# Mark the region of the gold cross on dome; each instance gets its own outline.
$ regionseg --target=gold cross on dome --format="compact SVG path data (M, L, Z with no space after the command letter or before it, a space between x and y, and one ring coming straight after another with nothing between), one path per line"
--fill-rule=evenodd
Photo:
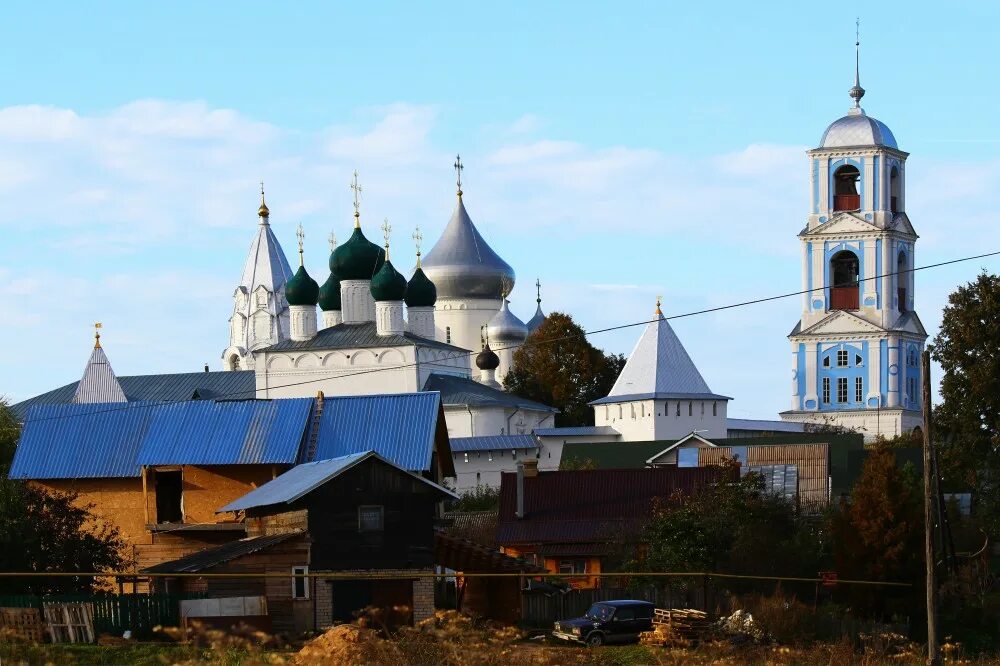
M391 225L389 222L388 218L384 218L384 221L380 228L382 230L384 238L384 243L386 254L386 258L388 259L389 246L389 242L391 231Z
M461 160L460 155L456 155L456 160L453 166L456 170L457 180L458 193L462 195L462 171L464 170L464 166Z
M356 227L360 226L359 221L360 216L359 212L362 189L358 182L358 173L355 169L353 173L353 179L350 185L350 187L353 192L353 205L355 210L354 214Z
M296 233L296 236L298 240L298 244L300 257L300 266L303 265L304 241L305 236L302 224L300 223L298 226Z

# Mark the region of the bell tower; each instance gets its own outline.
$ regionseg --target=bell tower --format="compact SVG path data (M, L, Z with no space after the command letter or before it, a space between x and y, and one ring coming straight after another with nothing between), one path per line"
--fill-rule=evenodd
M890 437L919 427L922 417L919 358L927 335L914 309L914 254L917 237L908 217L905 198L905 167L908 153L900 150L889 126L868 115L859 104L865 92L860 83L856 41L855 85L848 92L854 103L846 115L828 125L817 148L809 150L811 207L805 227L800 233L803 290L801 318L789 336L792 349L792 408L781 415L784 420L839 426L862 432L869 441L879 435Z

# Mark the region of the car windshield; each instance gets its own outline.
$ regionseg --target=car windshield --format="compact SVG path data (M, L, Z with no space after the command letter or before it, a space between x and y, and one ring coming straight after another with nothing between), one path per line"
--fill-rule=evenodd
M601 604L593 604L585 615L586 618L598 621L606 621L610 619L614 612L614 608L612 607Z

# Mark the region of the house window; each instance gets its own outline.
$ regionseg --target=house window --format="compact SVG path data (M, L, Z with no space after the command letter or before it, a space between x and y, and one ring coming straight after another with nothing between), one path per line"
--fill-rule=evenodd
M172 523L183 522L182 498L183 494L182 472L178 470L174 471L164 471L156 470L155 475L156 515L156 523Z
M837 355L837 367L848 367L848 352L845 350L838 350Z
M830 378L824 377L822 380L822 400L825 404L830 402Z
M451 331L450 326L446 328L446 343L450 344L452 340L451 335Z
M587 560L583 559L567 559L558 561L558 572L563 575L586 574L587 572Z
M379 505L363 505L358 507L358 519L359 531L364 532L383 531L384 527L384 508Z
M308 572L308 566L297 566L292 568L292 599L309 599Z
M861 403L864 401L863 386L863 377L855 377L855 402Z
M837 403L844 403L848 402L848 381L846 377L837 378Z

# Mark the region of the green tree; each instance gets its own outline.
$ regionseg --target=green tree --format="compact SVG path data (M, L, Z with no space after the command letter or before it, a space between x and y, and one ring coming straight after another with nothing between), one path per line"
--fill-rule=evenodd
M960 287L949 296L949 304L944 308L941 328L931 347L932 355L943 369L940 387L942 402L934 411L934 430L943 475L949 484L960 484L973 489L978 510L991 534L1000 536L1000 434L1000 277L983 272L975 281Z
M917 583L923 578L923 498L920 480L911 465L901 470L892 449L881 447L870 452L849 498L831 511L829 521L834 558L839 576L846 579ZM889 603L894 596L883 588L850 585L848 589L853 605L875 612L893 611ZM907 605L919 596L912 591L904 595ZM906 610L904 605L895 610Z
M626 362L623 355L606 354L589 343L583 329L567 314L552 312L536 331L529 336L525 344L515 352L513 368L505 378L505 389L511 393L556 407L562 411L554 417L557 426L594 425L593 409L587 404L608 394Z
M5 399L0 398L0 478L7 476L20 433L20 424Z

